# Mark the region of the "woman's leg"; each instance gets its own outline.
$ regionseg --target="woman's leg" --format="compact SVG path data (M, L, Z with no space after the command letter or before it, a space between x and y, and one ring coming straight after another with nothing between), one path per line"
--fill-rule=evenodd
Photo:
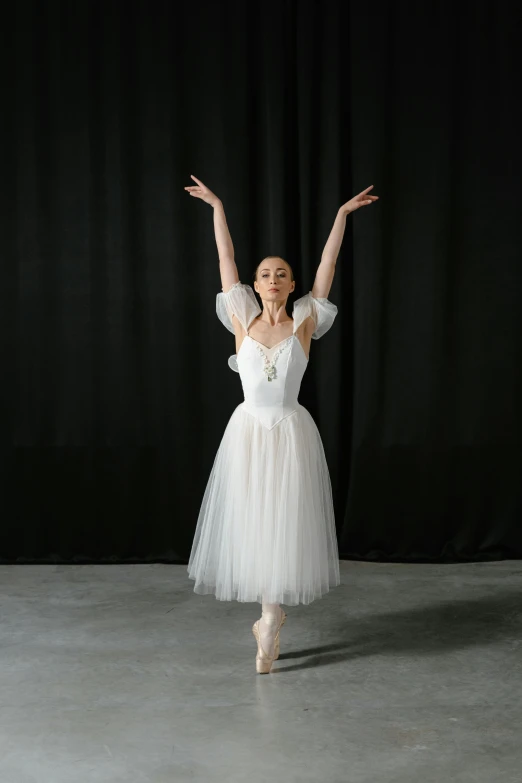
M279 618L280 614L280 603L273 603L273 604L263 601L262 604L262 617L267 624L270 625L276 623Z

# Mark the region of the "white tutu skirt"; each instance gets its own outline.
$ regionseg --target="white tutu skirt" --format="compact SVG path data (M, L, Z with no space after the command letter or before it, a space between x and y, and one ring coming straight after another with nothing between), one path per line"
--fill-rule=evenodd
M296 411L269 429L243 407L242 402L234 411L228 423L216 455L201 505L188 566L189 578L195 581L194 592L201 594L213 593L218 600L264 601L289 605L308 604L321 597L340 582L339 562L330 479L322 442L316 424L307 409L298 404Z

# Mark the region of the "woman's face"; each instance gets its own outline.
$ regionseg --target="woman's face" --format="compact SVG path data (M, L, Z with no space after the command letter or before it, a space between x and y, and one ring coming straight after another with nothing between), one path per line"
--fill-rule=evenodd
M270 258L262 261L258 269L256 281L254 283L255 290L260 294L261 299L269 301L284 301L295 288L295 281L291 281L291 274L287 264L279 258Z

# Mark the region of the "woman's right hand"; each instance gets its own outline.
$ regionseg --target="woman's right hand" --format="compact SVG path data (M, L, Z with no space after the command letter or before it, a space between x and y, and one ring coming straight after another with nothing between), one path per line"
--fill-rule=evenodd
M220 202L220 199L198 179L194 175L190 175L192 179L196 181L199 185L195 186L188 186L183 189L189 192L189 196L194 196L201 199L207 203L213 206Z

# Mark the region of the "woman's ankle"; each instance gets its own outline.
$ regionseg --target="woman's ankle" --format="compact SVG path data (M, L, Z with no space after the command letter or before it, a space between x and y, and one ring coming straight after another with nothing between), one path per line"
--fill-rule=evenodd
M268 627L276 624L281 616L281 609L280 604L276 603L269 603L263 601L262 606L262 618Z

